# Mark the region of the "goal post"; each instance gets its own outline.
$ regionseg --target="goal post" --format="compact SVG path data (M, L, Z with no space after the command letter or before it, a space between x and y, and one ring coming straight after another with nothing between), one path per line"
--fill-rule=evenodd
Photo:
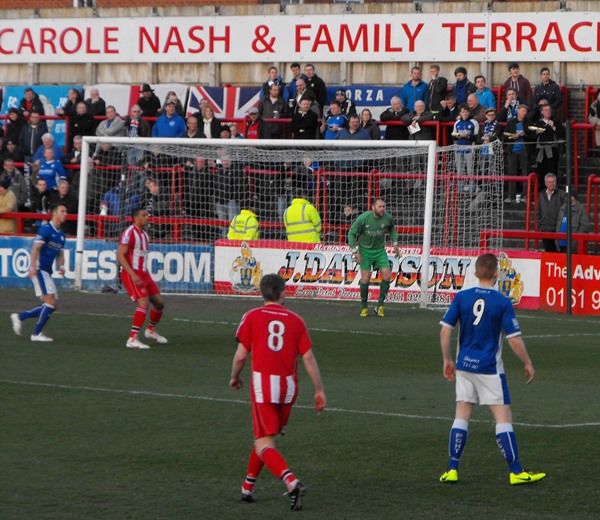
M128 215L134 206L148 208L151 217L149 231L153 245L148 261L164 292L203 293L211 291L211 279L216 269L214 252L224 241L230 221L242 209L249 209L257 215L260 225L260 247L278 254L288 246L282 215L293 198L304 197L314 204L323 219L322 247L349 254L346 238L351 222L362 212L368 210L374 197L382 197L397 223L404 256L399 263L390 255L398 290L409 287L415 297L399 301L420 302L423 307L441 300L435 280L441 273L440 255L452 255L467 248L478 249L480 232L499 229L502 219L502 147L473 147L473 167L458 172L456 155L460 152L453 147L439 148L434 141L369 141L205 139L187 139L84 137L79 185L79 208L76 247L75 286L80 289L94 289L119 283L116 253L120 233L130 222ZM341 268L356 273L358 265ZM99 273L90 276L90 262Z

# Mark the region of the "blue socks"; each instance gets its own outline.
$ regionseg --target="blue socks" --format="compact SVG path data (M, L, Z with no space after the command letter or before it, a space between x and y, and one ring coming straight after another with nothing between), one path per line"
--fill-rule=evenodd
M44 305L39 306L19 314L19 319L22 321L31 318L38 318L41 313L43 309Z
M459 465L461 455L466 445L468 433L468 421L461 419L455 419L449 437L449 455L450 459L449 463L448 470L457 470Z
M34 329L33 334L38 335L41 331L53 312L54 312L55 308L47 304L41 305L41 310L39 314L39 318Z
M498 447L506 460L509 466L511 473L517 474L521 473L523 469L519 461L518 450L517 443L512 424L506 423L500 423L496 425L496 438Z

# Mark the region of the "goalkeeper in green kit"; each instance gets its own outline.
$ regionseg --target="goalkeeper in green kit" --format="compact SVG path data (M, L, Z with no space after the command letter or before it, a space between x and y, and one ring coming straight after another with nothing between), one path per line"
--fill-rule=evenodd
M390 264L385 247L386 243L386 233L389 233L391 241L396 250L396 258L400 259L401 255L398 245L398 235L392 215L385 211L385 201L378 197L374 202L372 210L362 213L352 224L348 237L348 244L354 249L353 259L359 263L361 271L360 290L362 308L360 317L368 317L368 298L369 284L372 269L379 269L382 279L378 304L375 310L377 316L384 317L384 302L390 286L391 272Z

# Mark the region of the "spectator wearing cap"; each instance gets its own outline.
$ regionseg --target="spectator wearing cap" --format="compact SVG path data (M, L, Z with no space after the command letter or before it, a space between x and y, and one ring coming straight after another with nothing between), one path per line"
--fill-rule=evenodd
M563 103L563 97L559 85L550 78L550 71L548 67L541 67L540 74L541 82L535 87L534 98L536 105L543 98L547 99L555 114L562 105Z
M421 68L415 65L411 70L411 79L404 85L400 91L400 97L403 106L407 108L407 110L412 111L414 110L415 102L420 100L427 104L428 86L421 78Z
M15 194L10 189L10 180L7 178L3 178L0 182L0 214L5 213L17 211L17 200ZM14 219L0 218L0 233L15 233L16 228Z
M20 114L24 117L28 118L31 112L36 112L41 115L45 115L45 111L42 103L39 97L31 87L27 87L24 92L24 97L21 99L19 107Z
M183 108L182 102L174 91L169 91L166 96L164 102L162 106L159 110L159 114L163 114L165 110L165 107L168 102L175 102L176 108L176 113L181 116L185 118L185 111Z
M467 77L467 69L463 66L455 67L454 74L455 76L454 93L457 105L461 105L467 102L468 95L476 92L477 88Z
M142 117L156 117L158 116L161 105L159 98L154 94L154 90L153 90L148 83L143 83L141 90L141 95L137 103L140 107Z
M248 120L246 124L245 138L250 139L257 139L261 138L261 128L263 123L261 118L259 116L259 112L257 107L251 107L248 111Z
M335 100L340 103L341 112L344 116L348 117L353 114L357 114L356 104L350 99L347 98L346 91L344 88L339 88L335 94ZM328 109L325 114L326 119L330 114L330 110Z
M21 131L28 123L26 119L21 115L18 108L13 107L8 110L8 118L6 121L5 133L5 137L6 141L11 141L14 143L19 143L20 135Z
M152 137L162 137L169 138L180 137L186 130L186 124L184 119L176 113L176 103L173 101L168 101L165 105L164 113L157 119L152 129Z
M5 143L5 150L3 155L5 159L10 158L14 160L14 162L24 162L25 158L22 149L14 142L8 139Z
M519 101L531 107L533 106L533 98L531 85L528 79L520 74L520 68L519 64L515 62L510 62L508 67L510 75L504 83L504 89L505 91L512 87L516 91Z

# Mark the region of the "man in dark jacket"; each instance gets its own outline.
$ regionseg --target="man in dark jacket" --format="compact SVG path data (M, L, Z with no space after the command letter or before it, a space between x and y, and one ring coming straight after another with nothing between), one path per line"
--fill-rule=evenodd
M318 117L315 112L311 108L311 99L305 98L299 102L299 111L295 112L292 118L291 131L293 135L293 139L317 139L319 130L318 129Z
M557 177L552 173L548 173L544 179L546 189L539 193L538 205L536 209L538 230L546 232L556 232L558 221L559 212L565 200L566 195L564 191L557 188ZM543 238L544 248L546 252L558 252L556 241L551 238Z
M408 113L408 110L404 107L402 105L400 97L395 96L391 98L391 106L383 112L381 113L380 118L381 122L402 122L402 117ZM409 135L407 127L398 125L386 125L385 140L408 140Z
M542 98L547 99L555 114L562 105L563 103L563 97L558 84L550 79L550 71L548 67L543 67L540 72L541 78L541 82L535 87L534 98L536 106Z
M319 104L321 109L321 116L322 114L323 108L327 102L327 91L326 86L323 80L315 73L315 69L313 64L306 64L304 68L307 78L307 87L314 93L316 100Z
M20 148L24 151L27 161L30 161L37 150L42 144L42 136L49 132L45 122L40 120L40 114L34 111L30 115L29 124L23 127L20 133L18 143Z
M19 107L20 114L24 117L29 117L31 112L36 112L41 115L45 115L45 111L42 103L38 95L34 91L31 87L27 87L24 92L24 97L21 99Z
M288 106L281 94L281 86L275 83L270 86L269 94L261 99L258 104L258 114L261 119L277 119L287 117ZM259 137L269 139L281 139L283 135L283 124L273 122L263 123Z
M157 117L161 108L161 103L158 97L154 93L149 84L143 84L141 90L141 95L137 103L141 110L141 117Z

